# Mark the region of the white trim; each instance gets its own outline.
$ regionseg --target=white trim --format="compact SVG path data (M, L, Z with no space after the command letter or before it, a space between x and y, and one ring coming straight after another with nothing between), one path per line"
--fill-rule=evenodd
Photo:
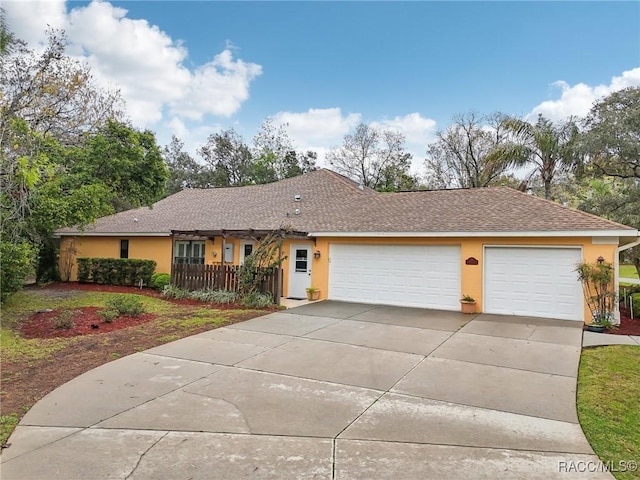
M76 236L80 237L84 236L91 237L97 236L95 237L170 237L172 232L140 232L142 233L124 232L116 233L112 232L108 233L88 232L63 232L61 233L54 233L53 237L57 238L65 236Z
M597 245L619 245L619 237L596 237L592 238L592 244Z
M571 231L537 231L477 232L311 232L307 235L311 237L361 237L365 238L374 237L389 237L408 238L429 237L433 238L454 237L616 237L638 237L638 230L573 230Z

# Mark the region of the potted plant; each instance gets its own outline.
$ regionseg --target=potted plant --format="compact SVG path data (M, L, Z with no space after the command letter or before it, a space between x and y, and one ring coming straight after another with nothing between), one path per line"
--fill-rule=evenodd
M613 322L615 311L617 307L617 296L614 289L614 284L613 265L599 258L597 262L592 264L585 262L579 263L576 269L578 277L582 284L585 298L592 313L592 322L587 325L587 330L601 333L608 329L615 328Z
M320 295L320 290L316 288L312 287L308 287L310 288L306 288L307 298L311 301L318 300Z
M463 296L460 300L461 305L462 313L467 314L471 314L475 313L476 309L476 300L472 297L468 295L463 295Z

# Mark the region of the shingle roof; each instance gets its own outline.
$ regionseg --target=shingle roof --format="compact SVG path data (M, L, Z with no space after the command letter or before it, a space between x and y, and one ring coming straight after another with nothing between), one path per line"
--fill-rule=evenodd
M629 227L504 187L472 189L394 193L380 193L367 188L361 188L354 182L327 169L320 170L270 184L241 187L203 189L186 189L154 204L152 208L144 207L101 218L84 231L94 234L137 233L168 233L172 230L271 230L285 227L302 232L491 232L625 230L636 231ZM58 231L62 235L78 232L74 227ZM302 196L300 201L293 200L296 195Z

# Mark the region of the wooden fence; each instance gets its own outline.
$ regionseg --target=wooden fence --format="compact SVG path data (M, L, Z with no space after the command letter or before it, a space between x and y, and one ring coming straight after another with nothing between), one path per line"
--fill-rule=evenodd
M239 289L237 273L240 267L231 265L175 264L173 266L171 284L191 291L203 289L238 291ZM272 294L275 300L278 301L278 295L282 290L278 288L278 268L269 269L260 287L260 292Z

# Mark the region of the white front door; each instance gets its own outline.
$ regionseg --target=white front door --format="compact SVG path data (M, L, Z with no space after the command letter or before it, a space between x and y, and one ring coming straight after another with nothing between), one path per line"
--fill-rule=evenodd
M306 298L306 288L311 287L311 273L312 251L311 246L305 245L292 245L291 250L291 254L289 258L289 285L288 296L291 298Z

